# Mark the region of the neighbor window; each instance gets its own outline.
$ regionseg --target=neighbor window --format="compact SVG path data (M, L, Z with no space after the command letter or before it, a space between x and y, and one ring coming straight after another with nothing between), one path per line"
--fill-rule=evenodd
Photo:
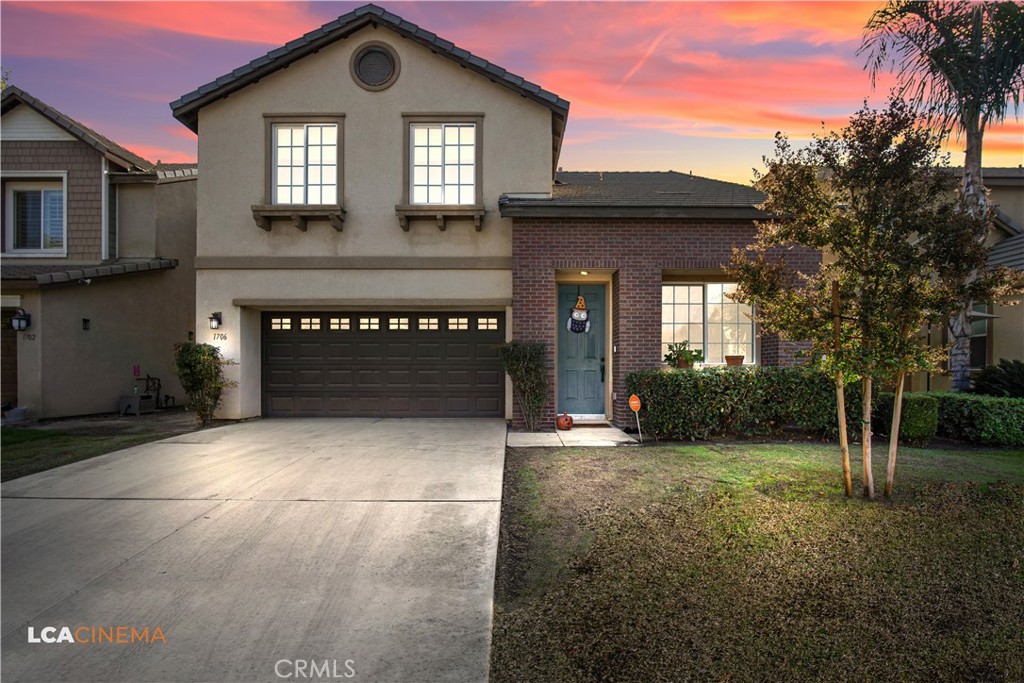
M274 204L332 205L339 204L338 186L339 168L339 125L335 123L289 123L272 124L273 162L271 198Z
M977 369L985 367L988 363L988 338L990 321L988 317L989 307L987 303L974 303L973 312L979 315L971 319L970 356L970 368Z
M7 249L14 252L64 253L66 244L66 217L64 184L62 180L17 181L7 181L6 186L6 221Z
M481 183L481 149L482 115L411 115L405 115L406 132L407 168L406 205L473 206L482 204Z
M668 344L688 341L690 348L702 350L707 364L724 364L726 355L743 355L745 365L754 363L754 327L749 306L731 300L727 295L736 291L736 283L701 283L697 284L664 284L662 290L662 352L667 353Z

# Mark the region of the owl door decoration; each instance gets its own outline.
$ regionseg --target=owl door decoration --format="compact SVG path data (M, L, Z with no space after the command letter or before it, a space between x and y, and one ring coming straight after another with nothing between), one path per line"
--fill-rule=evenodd
M569 319L567 321L567 328L570 332L578 334L589 332L590 327L589 314L584 297L582 295L578 295L575 307L571 312Z

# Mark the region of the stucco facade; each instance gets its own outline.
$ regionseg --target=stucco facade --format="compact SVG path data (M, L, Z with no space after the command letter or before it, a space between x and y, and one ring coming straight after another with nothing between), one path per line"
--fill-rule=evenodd
M199 111L199 154L203 171L199 181L198 209L196 326L199 340L218 345L225 356L238 362L227 371L239 386L226 394L220 415L233 418L261 415L260 311L353 310L495 311L512 318L512 220L499 216L498 197L505 192L548 193L552 172L552 111L381 27L366 27ZM435 218L409 220L407 231L401 228L395 206L404 203L403 167L408 164L403 116L422 114L480 117L477 135L481 147L483 220L478 230L471 219L449 219L441 231ZM328 115L341 119L338 156L344 169L339 203L346 210L340 232L326 220L311 220L303 232L287 221L275 221L268 232L254 222L251 206L266 203L267 175L272 164L265 141L269 117L316 117ZM402 70L392 86L372 92L356 84L348 68L353 52L371 40L385 43L398 54ZM225 324L210 331L207 317L221 311Z

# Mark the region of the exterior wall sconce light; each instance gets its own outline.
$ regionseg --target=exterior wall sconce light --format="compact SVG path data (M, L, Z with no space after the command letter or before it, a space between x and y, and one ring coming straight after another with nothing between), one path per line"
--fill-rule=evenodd
M26 313L24 309L19 307L11 318L10 321L11 327L16 331L20 332L28 329L31 325L31 318L30 314Z
M209 318L210 329L215 330L219 329L222 325L222 312L213 312Z

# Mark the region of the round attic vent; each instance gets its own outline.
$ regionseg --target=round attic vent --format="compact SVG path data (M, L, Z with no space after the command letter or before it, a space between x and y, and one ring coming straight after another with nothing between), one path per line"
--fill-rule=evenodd
M388 45L378 42L371 42L363 45L354 52L350 67L354 80L363 88L373 91L382 90L393 84L398 77L399 69L399 62L397 53Z

